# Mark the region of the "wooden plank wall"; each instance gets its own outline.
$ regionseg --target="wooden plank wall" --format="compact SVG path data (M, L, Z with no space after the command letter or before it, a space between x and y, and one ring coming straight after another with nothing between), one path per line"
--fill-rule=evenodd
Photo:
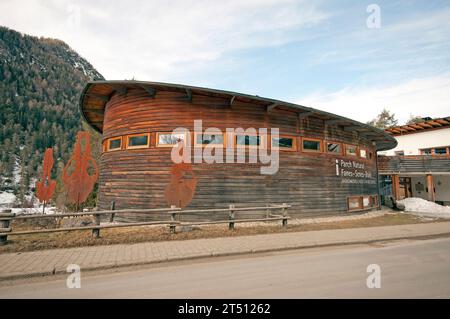
M379 164L379 170L380 174L386 175L402 173L435 172L433 173L442 172L450 173L450 157L446 155L418 155L414 156L378 156Z
M170 157L171 148L155 148L155 132L169 132L178 127L185 127L193 132L193 119L203 119L203 128L214 127L221 129L241 127L245 128L278 127L281 134L319 138L365 146L373 151L368 141L361 140L351 132L347 132L334 126L325 127L323 120L316 118L298 119L296 112L277 110L267 113L264 107L236 101L231 107L223 107L229 101L194 95L192 102L186 101L183 93L159 92L151 99L144 90L129 90L126 95L114 95L106 106L104 125L104 138L144 132L151 132L150 148L107 152L102 154L100 165L101 170L98 203L99 209L107 209L113 199L116 203L116 209L132 208L154 208L167 206L164 197L164 189L169 182L172 163ZM347 211L347 195L376 195L377 191L375 183L369 185L341 184L341 177L336 176L335 159L353 159L348 157L325 154L310 154L299 152L280 151L280 168L276 175L260 175L260 164L193 164L194 172L199 179L196 193L191 203L187 208L202 208L225 207L232 203L238 206L251 206L269 203L288 203L294 206L289 211L289 215L327 215ZM366 160L365 164L375 178L376 175L375 160ZM222 218L225 216L209 216L213 218Z

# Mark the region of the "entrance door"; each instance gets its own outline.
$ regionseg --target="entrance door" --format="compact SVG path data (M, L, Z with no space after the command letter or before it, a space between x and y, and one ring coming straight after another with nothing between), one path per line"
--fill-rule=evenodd
M399 198L397 199L402 199L410 197L412 197L412 191L411 182L411 178L409 177L400 177L399 180Z

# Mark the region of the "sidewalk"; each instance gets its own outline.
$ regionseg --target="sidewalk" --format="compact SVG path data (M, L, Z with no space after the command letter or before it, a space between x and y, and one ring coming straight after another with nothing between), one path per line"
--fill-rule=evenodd
M318 247L322 246L364 243L393 239L418 238L432 236L450 235L450 222L435 223L344 229L270 234L247 236L160 242L153 242L123 245L99 246L46 250L30 252L0 254L0 280L65 273L68 264L76 264L80 266L82 271L137 265L198 258L284 250L289 249Z

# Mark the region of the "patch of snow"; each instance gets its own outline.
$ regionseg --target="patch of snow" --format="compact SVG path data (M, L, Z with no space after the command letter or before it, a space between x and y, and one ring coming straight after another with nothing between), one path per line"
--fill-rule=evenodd
M38 207L28 208L11 208L11 212L17 215L25 215L42 214L42 206ZM56 207L50 206L45 208L45 214L52 214L57 213L57 211Z
M12 193L6 192L6 191L4 192L0 192L0 207L7 207L13 205L16 200L16 196Z
M13 171L13 180L15 185L19 185L21 178L21 172L22 170L19 159L16 155L15 163Z
M444 206L419 198L412 197L397 201L405 206L405 212L410 212L416 215L427 217L442 218L450 218L450 206Z

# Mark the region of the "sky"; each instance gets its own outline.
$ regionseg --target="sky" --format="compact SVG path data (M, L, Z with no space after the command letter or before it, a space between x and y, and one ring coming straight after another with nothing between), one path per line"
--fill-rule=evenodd
M384 108L393 111L401 124L411 116L450 117L450 1L415 1L341 0L337 1L267 0L206 1L202 0L153 1L129 0L125 1L109 0L0 0L0 25L28 34L61 39L89 61L108 80L132 79L185 84L240 92L278 99L316 108L365 122L373 118Z

